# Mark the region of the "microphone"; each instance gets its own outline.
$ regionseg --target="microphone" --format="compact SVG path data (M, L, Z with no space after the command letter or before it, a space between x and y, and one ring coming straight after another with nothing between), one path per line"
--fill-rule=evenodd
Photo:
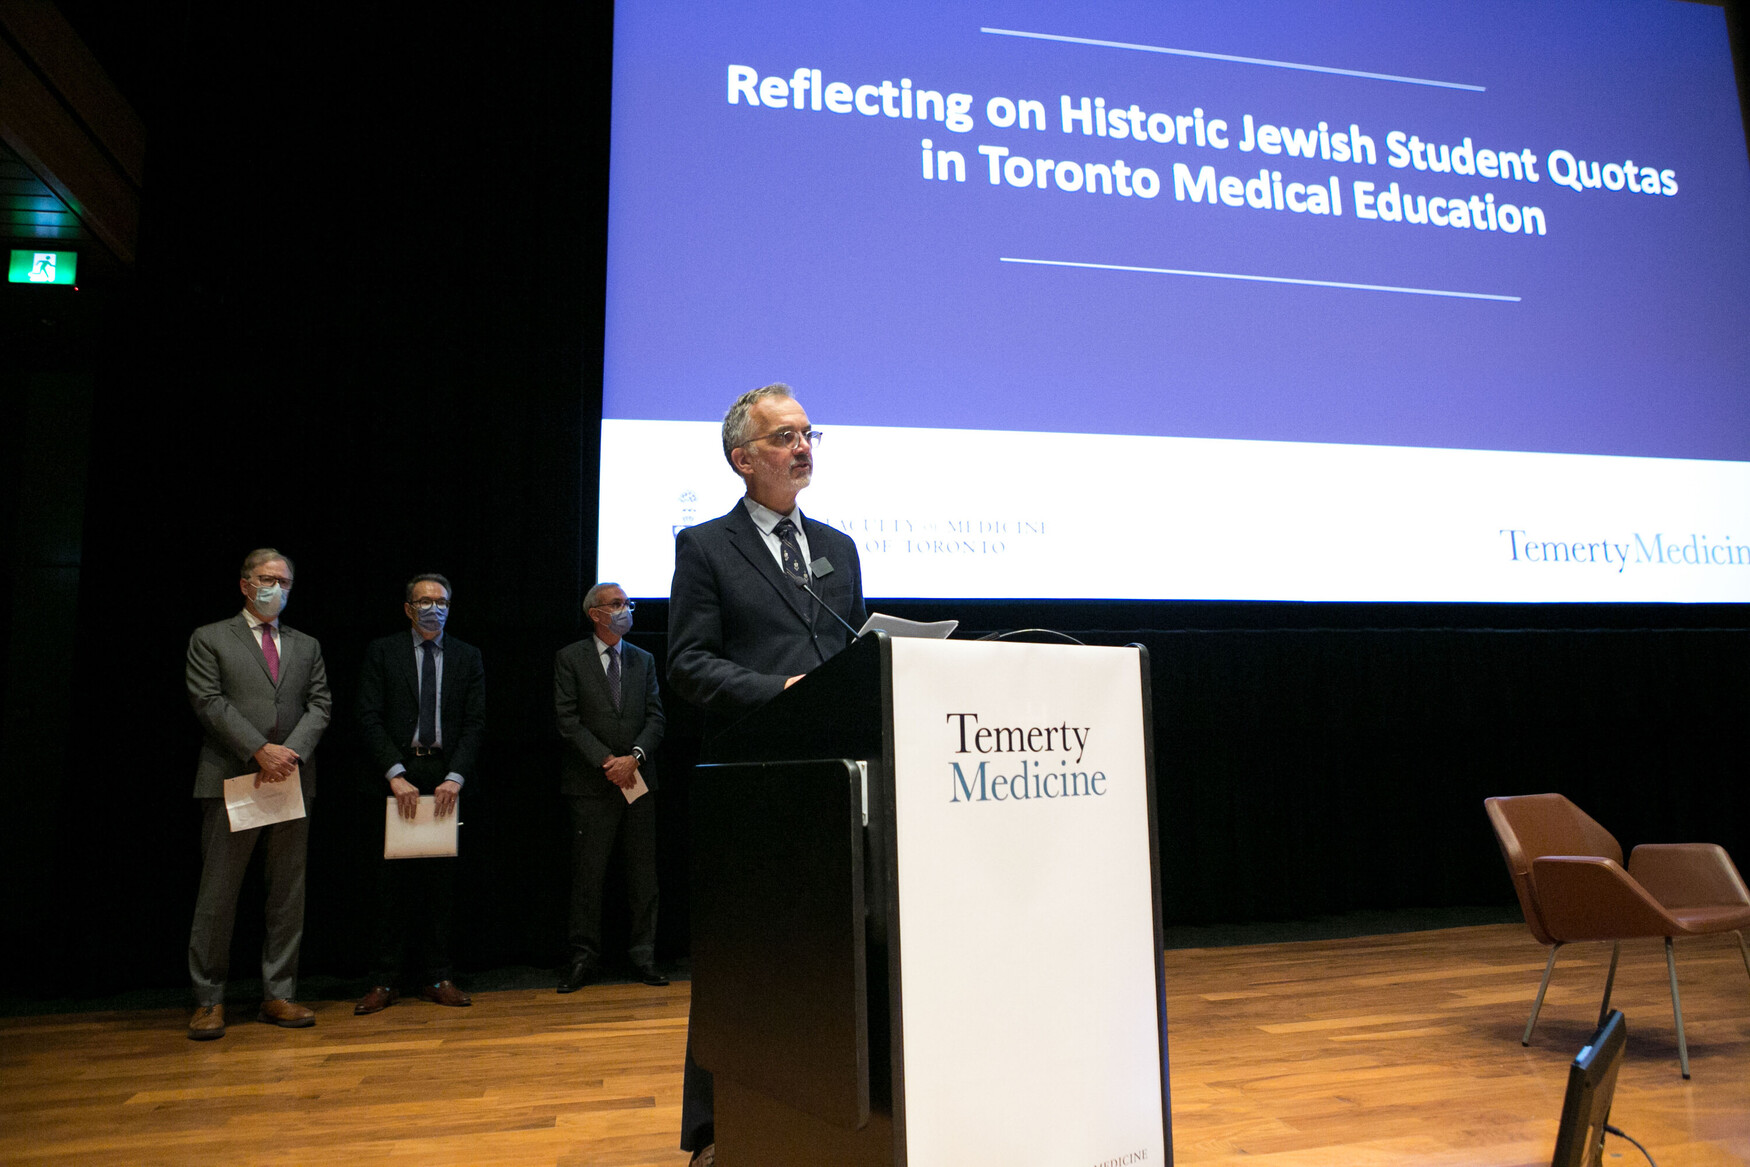
M846 629L853 641L858 638L859 633L821 598L809 584L807 579L794 580L799 588L805 591L824 609ZM833 573L834 566L823 556L812 561L809 566L811 575L816 578L823 578Z

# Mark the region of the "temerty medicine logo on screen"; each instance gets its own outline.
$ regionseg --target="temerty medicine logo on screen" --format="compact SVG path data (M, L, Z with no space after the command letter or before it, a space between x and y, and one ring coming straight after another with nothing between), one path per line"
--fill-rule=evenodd
M1056 724L1012 724L970 710L945 714L951 757L947 763L950 783L949 803L1020 802L1106 796L1108 775L1087 761L1095 727L1069 724L1067 718Z

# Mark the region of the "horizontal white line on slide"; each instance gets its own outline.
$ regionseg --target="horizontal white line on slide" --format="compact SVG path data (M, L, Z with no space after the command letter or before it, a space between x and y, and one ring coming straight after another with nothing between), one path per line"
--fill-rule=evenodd
M1001 256L999 262L1193 277L1288 284L1417 295L1513 302L1520 302L1522 297L1512 295L1380 285L1292 277L1161 268L1145 266Z
M980 32L988 34L1180 56L1275 68L1331 74L1366 79L1478 92L1486 92L1486 87L1474 84L1404 76L1304 63L1290 62L1194 50L1046 33L986 27L981 27Z

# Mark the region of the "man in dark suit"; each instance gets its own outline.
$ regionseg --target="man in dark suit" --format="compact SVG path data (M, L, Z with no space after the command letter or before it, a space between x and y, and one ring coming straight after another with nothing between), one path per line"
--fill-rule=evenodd
M271 547L252 551L243 562L239 582L246 606L238 616L199 628L190 636L185 679L191 703L204 732L193 792L201 803L203 868L189 944L189 967L198 1005L187 1030L193 1040L217 1039L225 1033L224 998L237 897L257 840L264 842L267 932L262 953L263 1002L257 1020L295 1029L314 1025L314 1012L295 1001L304 909L308 819L315 792L314 750L330 719L331 703L320 646L315 639L282 626L279 618L294 582L292 561ZM306 817L233 833L224 798L224 780L257 771L257 784L300 778Z
M591 588L582 602L594 634L559 651L555 660L554 694L558 731L567 744L561 767L561 788L569 806L572 825L572 880L568 936L572 959L557 988L560 993L572 992L600 975L603 881L616 838L620 839L631 924L627 955L640 981L657 987L669 983L654 964L658 891L655 867L655 826L654 793L659 782L650 762L663 736L665 721L651 654L623 641L632 624L634 604L618 584L603 582ZM646 789L637 794L640 776Z
M360 677L357 712L364 742L405 819L416 817L420 795L431 794L439 818L455 813L462 785L474 779L485 726L484 672L480 650L444 632L452 601L449 580L435 573L416 576L405 587L404 611L411 628L370 643ZM451 979L451 935L456 861L455 857L384 859L379 870L379 924L374 986L355 1006L355 1014L373 1014L394 1003L407 952L409 923L419 927L423 962L419 979L421 997L444 1006L469 1006L472 1000Z
M711 732L759 707L851 643L852 635L840 620L857 629L866 619L856 543L836 529L803 516L795 500L811 479L813 454L821 439L787 385L772 384L742 395L725 415L722 431L723 454L745 485L745 497L725 516L679 532L671 591L669 673L673 690L706 711L707 752ZM685 1066L681 1145L701 1167L714 1161L712 1076L693 1062L689 1045ZM807 582L820 597L819 603L802 588Z

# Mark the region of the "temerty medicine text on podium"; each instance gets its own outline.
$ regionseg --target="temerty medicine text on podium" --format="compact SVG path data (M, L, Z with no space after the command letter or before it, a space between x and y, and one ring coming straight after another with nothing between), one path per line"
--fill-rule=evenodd
M1139 649L1050 644L903 640L892 643L893 730L906 1139L911 1167L1002 1160L1080 1167L1108 1161L1166 1162L1163 1121L1163 1033L1156 1030L1159 954L1154 951L1154 906L1142 656ZM1065 992L1063 987L1084 981L1090 963L1101 970L1099 992ZM968 969L1001 970L990 976L968 976Z
M950 802L1019 801L1105 795L1106 773L1101 770L1070 770L1071 760L1063 757L1052 770L1047 759L1053 752L1067 754L1074 750L1074 762L1080 765L1092 732L1092 726L1070 726L1066 721L1056 725L1004 726L978 725L980 714L969 712L949 712L944 719L958 728L954 754L1008 755L1015 768L1008 773L990 771L991 759L980 758L969 775L958 759L948 762L952 775Z

